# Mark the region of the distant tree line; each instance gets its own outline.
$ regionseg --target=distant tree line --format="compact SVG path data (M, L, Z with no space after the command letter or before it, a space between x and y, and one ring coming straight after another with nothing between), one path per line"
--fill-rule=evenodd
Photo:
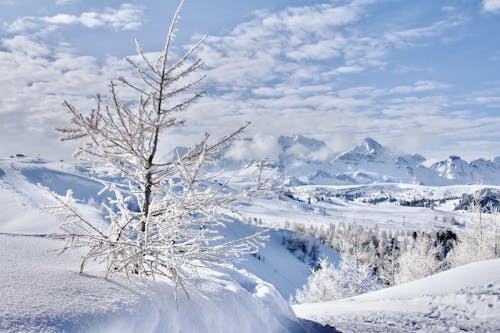
M342 257L341 263L336 266L320 258L317 267L313 269L306 285L296 293L295 302L311 302L324 301L356 295L361 293L410 281L428 276L444 270L477 261L500 257L500 231L497 210L493 213L484 213L477 201L469 209L475 212L474 217L466 224L465 228L453 230L441 230L433 232L419 231L387 231L361 225L355 222L332 224L327 227L303 226L291 224L291 228L314 238L338 251Z

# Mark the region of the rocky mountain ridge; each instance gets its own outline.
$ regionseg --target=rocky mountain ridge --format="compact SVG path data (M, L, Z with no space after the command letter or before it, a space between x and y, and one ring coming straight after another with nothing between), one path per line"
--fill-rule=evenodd
M338 154L329 153L325 142L300 135L278 137L277 141L282 151L276 156L270 156L268 160L270 166L286 173L285 180L289 185L342 185L365 184L385 182L395 182L428 185L434 186L476 184L500 185L500 156L490 160L480 159L468 162L455 155L451 155L448 159L437 162L428 167L422 163L427 160L421 154L410 154L393 152L372 138L366 138L351 150ZM232 169L238 164L228 158L223 158L223 166ZM245 163L253 162L250 157Z

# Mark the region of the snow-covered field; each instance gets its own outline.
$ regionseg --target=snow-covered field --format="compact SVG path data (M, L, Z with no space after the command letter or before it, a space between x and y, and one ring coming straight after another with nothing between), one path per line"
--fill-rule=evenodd
M453 228L448 221L453 216L458 222L463 222L469 219L471 214L461 211L455 211L454 207L463 193L469 194L486 187L500 190L499 186L469 185L462 185L435 187L407 184L398 184L389 183L383 184L343 186L302 186L292 187L287 190L287 194L294 199L284 195L264 198L262 197L252 200L252 205L242 207L241 211L250 216L262 219L267 224L299 223L306 225L326 226L330 224L355 221L361 224L387 230L422 230L445 229ZM417 198L426 198L436 200L444 199L445 203L437 204L434 208L401 206L394 202L383 202L375 204L366 201L388 196L390 194L393 199L410 200ZM361 196L350 201L340 198L347 193Z
M220 266L218 272L202 268L193 280L189 299L181 290L176 303L172 284L164 281L147 281L115 275L105 279L103 267L94 262L85 274L78 274L80 252L57 253L64 243L46 235L59 231L59 220L41 209L53 203L48 193L35 184L39 183L62 195L71 187L82 212L105 224L101 211L94 207L107 195L96 196L101 187L92 169L81 165L26 159L0 159L0 200L3 215L0 219L0 268L0 286L3 299L0 303L0 332L54 332L71 331L98 332L295 332L309 331L376 332L458 332L462 331L489 332L500 331L500 260L495 260L477 263L447 271L424 279L344 300L322 303L290 306L286 300L308 280L310 266L296 258L283 244L283 240L294 232L285 230L270 230L267 245L255 256L247 256L245 261ZM403 184L375 184L348 186L302 186L289 188L288 192L257 197L239 207L242 214L270 226L278 224L284 226L287 222L308 225L324 225L355 220L363 224L391 230L410 230L454 228L442 218L452 215L459 220L467 218L467 213L453 211L453 204L446 200L432 209L423 207L404 207L388 201L376 204L366 203L363 199L382 196L388 193L397 198L427 197L437 200L458 197L463 193L472 193L482 186L459 186L431 187ZM226 238L234 239L253 233L261 227L236 222L223 231ZM331 262L339 262L338 253L321 245L319 255L328 257ZM348 202L336 194L356 190L364 195Z

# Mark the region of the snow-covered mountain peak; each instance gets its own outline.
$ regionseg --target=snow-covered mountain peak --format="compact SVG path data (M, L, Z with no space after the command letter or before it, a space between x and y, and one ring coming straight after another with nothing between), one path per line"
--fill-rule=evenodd
M373 154L371 155L378 154L384 152L385 152L385 148L379 143L371 138L367 137L358 145L354 148L354 151L361 154Z
M385 147L374 139L367 137L350 150L335 156L324 141L302 135L295 135L287 136L239 139L222 158L221 162L217 167L227 170L239 171L243 165L260 165L260 160L265 160L267 167L286 173L286 184L331 185L367 184L378 182L396 182L438 186L460 184L477 184L500 185L500 156L493 159L478 159L469 163L457 155L450 155L447 159L434 163L430 167L422 164L427 159L419 154L408 154ZM185 148L180 148L180 153L184 152Z
M470 165L465 161L460 158L460 156L454 155L450 155L448 159L432 164L431 168L437 171L441 177L443 177L452 180L460 179L466 181L467 183L474 182L473 179Z
M438 173L439 176L445 179L452 181L452 183L461 184L500 184L500 158L498 157L491 160L481 159L474 160L469 163L458 156L454 155L450 155L448 159L433 164L430 168L431 169Z
M390 157L390 151L376 141L370 138L365 138L361 143L356 146L351 150L338 155L334 161L342 161L349 164L357 164L361 161L370 160L384 160Z
M326 148L327 144L323 141L308 137L301 135L296 134L291 136L280 136L278 139L278 143L283 149L285 151L295 146L300 145L312 151L317 151Z

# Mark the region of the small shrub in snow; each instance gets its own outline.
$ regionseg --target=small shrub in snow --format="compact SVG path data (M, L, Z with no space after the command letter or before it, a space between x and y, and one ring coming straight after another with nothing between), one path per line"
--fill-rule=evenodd
M324 259L320 261L319 268L311 270L311 274L308 279L307 283L302 289L298 290L295 297L295 301L298 303L319 302L342 298L342 296L339 292L336 273L337 273L336 268Z

